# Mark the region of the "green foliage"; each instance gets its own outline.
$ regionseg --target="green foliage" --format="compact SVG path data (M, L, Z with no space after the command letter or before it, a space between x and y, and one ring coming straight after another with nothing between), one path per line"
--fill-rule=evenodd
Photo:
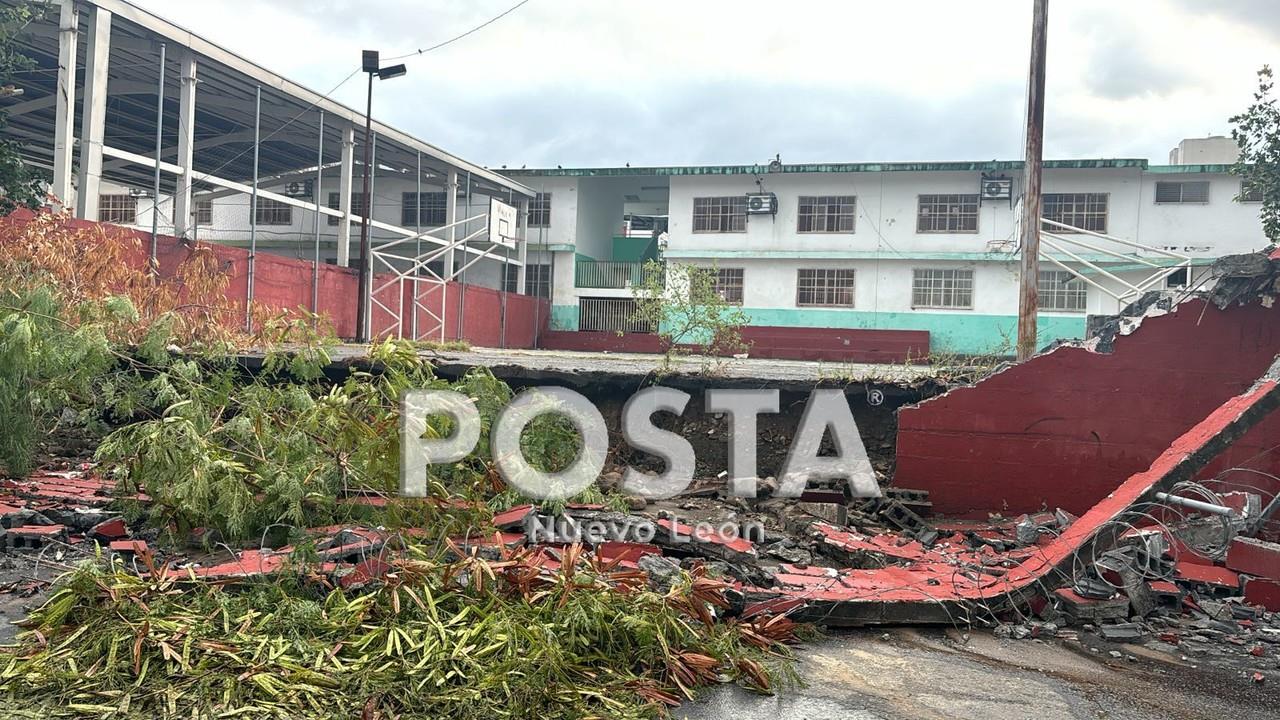
M0 109L0 216L6 215L19 206L37 208L44 199L43 184L46 178L40 171L25 164L20 157L21 145L2 132L7 124L5 113ZM0 98L12 92L15 74L34 67L36 63L16 50L15 38L37 15L38 11L26 2L11 6L0 6Z
M46 287L19 292L11 289L0 298L0 428L0 466L9 475L24 476L31 470L38 443L64 420L85 421L88 407L96 396L100 379L116 362L100 326L92 323L73 327L62 320L57 296ZM99 310L106 314L127 315L132 309L127 300L115 299ZM82 307L81 314L92 314L93 310Z
M651 260L646 262L641 275L641 284L632 289L637 310L632 321L655 328L667 348L665 359L669 367L673 356L685 353L689 347L698 354L720 356L744 352L748 348L741 336L741 328L749 322L749 318L738 305L727 302L716 287L717 268L667 263Z
M421 560L396 561L395 575L375 589L361 593L283 582L233 590L199 582L178 586L174 578L141 578L123 571L86 568L74 574L29 618L21 649L0 660L0 687L9 717L96 717L461 718L650 718L662 714L662 706L724 677L758 689L797 682L785 643L794 636L789 622L767 626L714 622L706 611L707 603L723 604L722 584L704 577L686 576L664 595L630 584L574 554L563 572L531 584L523 574L474 561L444 564L414 548Z
M1233 125L1232 136L1241 147L1241 156L1232 171L1242 178L1243 185L1262 194L1260 216L1264 232L1272 242L1280 242L1280 109L1272 93L1274 86L1273 73L1268 65L1258 71L1258 85L1253 104L1243 112L1230 118Z

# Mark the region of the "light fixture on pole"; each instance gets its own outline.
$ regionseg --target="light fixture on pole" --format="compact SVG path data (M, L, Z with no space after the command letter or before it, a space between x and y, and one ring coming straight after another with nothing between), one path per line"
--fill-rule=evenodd
M369 342L372 336L371 325L371 307L372 267L369 231L373 205L370 195L371 157L371 112L373 80L375 76L383 81L405 75L407 71L404 63L381 68L379 54L377 50L364 50L362 54L362 70L368 74L368 83L364 138L363 199L363 220L361 224L360 255L361 259L357 311L357 341Z

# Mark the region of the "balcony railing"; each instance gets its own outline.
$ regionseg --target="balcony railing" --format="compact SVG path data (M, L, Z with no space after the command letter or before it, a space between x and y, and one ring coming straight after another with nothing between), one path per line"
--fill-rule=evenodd
M603 261L585 261L580 259L575 262L575 287L598 289L623 289L644 285L646 274L651 272L661 280L662 271L646 270L645 263L637 262Z

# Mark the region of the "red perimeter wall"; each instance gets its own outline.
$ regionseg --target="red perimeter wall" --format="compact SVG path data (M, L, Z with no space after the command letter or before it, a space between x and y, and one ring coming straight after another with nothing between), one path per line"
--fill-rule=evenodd
M1268 367L1280 349L1280 308L1268 309L1257 303L1222 310L1199 300L1183 303L1172 314L1146 318L1132 334L1117 338L1110 355L1066 346L999 373L971 387L961 388L899 412L895 486L929 490L935 513L984 517L989 512L1012 514L1060 507L1079 515L1133 474L1142 471L1176 438L1229 398L1247 389ZM1280 417L1272 417L1243 437L1204 474L1210 478L1226 467L1245 466L1280 475L1280 452L1270 452L1280 445ZM1278 489L1273 480L1260 475L1236 473L1230 479L1262 487L1265 500Z
M488 347L533 348L548 326L549 300L476 286L446 283L447 302L442 303L440 287L423 285L419 290L419 302L444 319L444 340L463 339L474 345ZM313 263L258 251L254 271L254 306L290 310L304 308L328 317L339 337L352 338L355 334L358 275L354 269L322 264L318 269L318 308L312 308ZM244 307L248 278L248 250L209 243L230 276L226 294ZM188 255L187 247L177 238L161 235L156 242L161 276L169 277ZM394 317L374 304L372 328L377 337L394 331ZM137 262L145 264L151 241L150 233L109 225L109 232L134 234L143 248ZM375 294L375 298L390 307L397 307L398 287L393 285ZM406 326L402 335L410 336L411 283L403 287ZM436 327L437 323L426 311L418 310L420 330ZM20 223L31 217L29 213L17 212L7 220ZM375 289L392 279L391 275L377 274L374 283ZM91 221L68 219L72 226L98 225ZM440 339L438 334L423 339Z

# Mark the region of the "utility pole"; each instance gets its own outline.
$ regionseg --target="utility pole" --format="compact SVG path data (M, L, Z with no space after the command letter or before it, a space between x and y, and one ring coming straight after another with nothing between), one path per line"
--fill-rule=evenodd
M1045 75L1047 31L1047 0L1034 0L1032 35L1027 101L1025 162L1020 235L1021 239L1021 264L1017 348L1017 360L1022 361L1030 358L1037 350L1037 330L1039 255L1041 223L1041 196Z

